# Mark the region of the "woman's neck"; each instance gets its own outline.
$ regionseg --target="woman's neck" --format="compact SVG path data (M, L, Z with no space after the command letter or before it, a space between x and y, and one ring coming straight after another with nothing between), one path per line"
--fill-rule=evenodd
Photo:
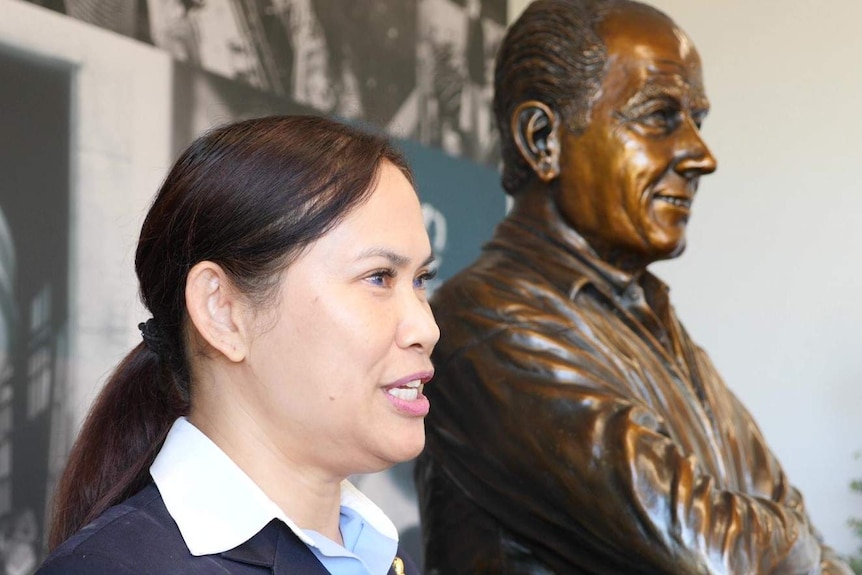
M313 530L343 545L339 526L342 477L335 476L297 459L293 451L275 441L284 434L276 435L248 412L240 409L224 409L225 403L219 402L219 409L210 409L193 399L189 420L232 459L289 518L301 528Z

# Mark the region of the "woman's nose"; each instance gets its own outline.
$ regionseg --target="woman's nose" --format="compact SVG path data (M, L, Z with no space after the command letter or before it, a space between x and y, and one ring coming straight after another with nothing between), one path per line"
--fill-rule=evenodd
M414 292L405 296L406 300L402 308L403 314L399 323L396 339L399 346L406 349L412 347L421 348L429 357L440 336L440 330L434 319L430 306L425 298Z

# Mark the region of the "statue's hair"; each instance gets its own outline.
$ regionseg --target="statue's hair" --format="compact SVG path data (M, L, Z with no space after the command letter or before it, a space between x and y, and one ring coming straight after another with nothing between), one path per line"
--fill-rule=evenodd
M601 85L607 65L607 54L605 45L597 30L607 13L615 6L634 3L627 0L536 0L528 6L521 16L512 24L502 42L496 59L494 109L500 135L503 166L502 184L508 194L517 195L534 174L515 146L510 124L513 112L519 104L529 100L537 100L546 104L560 116L568 129L576 134L582 132L588 124L593 100Z

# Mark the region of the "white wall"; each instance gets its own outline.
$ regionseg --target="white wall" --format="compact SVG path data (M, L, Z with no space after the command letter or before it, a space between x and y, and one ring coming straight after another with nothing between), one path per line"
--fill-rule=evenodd
M682 258L653 267L673 288L673 302L689 330L710 354L730 386L750 408L792 480L805 494L810 513L829 543L846 554L858 545L846 524L848 516L862 517L862 498L848 490L850 479L862 476L862 463L852 457L862 446L862 206L857 174L862 162L862 33L862 3L857 0L655 0L648 2L667 13L691 36L702 57L712 110L703 131L720 163L719 172L702 180L689 229L689 248ZM515 16L529 3L524 0L510 0L510 16Z
M73 68L71 187L70 304L70 363L68 377L72 421L79 423L108 372L140 339L135 325L146 318L136 296L137 285L133 274L134 250L144 213L171 160L171 67L169 55L153 48L37 6L15 0L0 0L0 49L13 50L29 56L60 62Z

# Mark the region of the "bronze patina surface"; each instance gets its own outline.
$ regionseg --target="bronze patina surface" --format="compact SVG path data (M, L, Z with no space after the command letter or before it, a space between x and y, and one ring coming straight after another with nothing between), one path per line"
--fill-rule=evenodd
M642 574L850 574L849 568L820 540L805 511L801 494L792 486L750 415L725 385L706 354L691 340L669 302L667 287L646 269L650 263L679 255L685 247L685 233L700 177L715 171L716 161L698 131L709 108L697 51L688 37L667 16L645 5L625 1L539 0L511 27L498 55L495 103L504 159L503 183L515 204L477 261L438 290L432 304L443 335L434 355L438 375L426 390L433 406L427 421L427 446L416 467L429 575L486 574L577 575Z

